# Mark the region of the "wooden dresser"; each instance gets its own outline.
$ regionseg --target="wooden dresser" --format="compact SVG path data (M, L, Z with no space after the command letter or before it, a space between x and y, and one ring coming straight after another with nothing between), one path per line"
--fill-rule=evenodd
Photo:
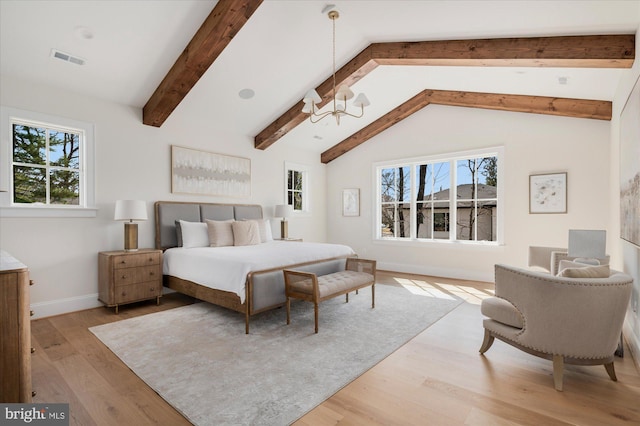
M31 283L28 268L6 252L0 250L0 393L0 403L32 403L31 362L31 347L29 287Z
M118 306L124 304L155 298L158 304L162 295L162 251L153 249L141 249L137 251L112 251L99 253L99 300L109 307L115 307L115 312L118 313Z

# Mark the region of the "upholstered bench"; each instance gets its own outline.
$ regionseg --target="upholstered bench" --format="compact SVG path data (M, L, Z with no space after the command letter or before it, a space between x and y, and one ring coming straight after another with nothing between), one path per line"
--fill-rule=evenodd
M319 302L345 294L347 304L349 300L349 292L356 291L370 285L372 289L372 308L375 308L375 285L376 261L356 258L347 258L345 270L319 276L313 273L287 269L283 270L284 275L286 299L287 324L290 324L290 298L294 298L312 302L314 306L315 326L315 333L318 333L318 318Z

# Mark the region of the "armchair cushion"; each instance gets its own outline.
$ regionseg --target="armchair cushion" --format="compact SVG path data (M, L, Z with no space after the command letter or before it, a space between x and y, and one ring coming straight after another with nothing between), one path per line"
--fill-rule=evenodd
M482 314L500 323L521 329L524 327L524 321L522 315L515 307L515 306L508 301L504 299L496 297L490 297L482 301L481 308Z
M560 272L558 273L558 277L578 278L608 278L610 274L610 270L609 265L588 266L579 264L575 262L568 262L564 260L560 262ZM564 262L573 264L575 265L565 265Z

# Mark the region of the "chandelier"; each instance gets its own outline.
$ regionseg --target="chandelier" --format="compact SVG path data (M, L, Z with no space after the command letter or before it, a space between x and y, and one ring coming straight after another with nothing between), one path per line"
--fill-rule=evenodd
M347 100L353 98L354 94L346 84L341 85L336 91L336 56L335 51L336 41L335 22L339 15L338 10L330 10L327 16L333 21L333 108L329 111L321 112L317 105L323 100L315 89L311 89L305 96L303 100L304 104L302 112L308 114L311 122L316 123L328 116L332 116L336 118L336 122L339 126L341 117L346 116L357 118L363 117L364 113L364 107L369 105L370 103L366 96L362 93L358 94L353 103L356 108L360 108L359 114L355 114L351 112L347 111Z

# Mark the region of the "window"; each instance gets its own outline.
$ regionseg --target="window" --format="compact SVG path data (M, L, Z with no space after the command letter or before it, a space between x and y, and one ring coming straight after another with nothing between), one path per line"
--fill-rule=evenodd
M498 243L502 241L500 225L501 207L499 201L502 148L493 149L442 156L407 160L396 163L376 165L378 209L376 232L376 239L408 241L461 241Z
M8 190L9 196L0 200L4 216L95 216L94 202L93 139L93 127L86 123L2 107L2 123L8 131L2 135L2 157L7 167L0 179L0 183Z
M309 211L308 189L309 188L308 183L309 177L308 170L306 166L289 163L285 163L285 170L286 190L285 199L287 200L287 204L293 206L294 213L307 212Z
M50 128L39 125L13 122L12 130L13 180L13 204L49 204L80 205L80 189L81 171L79 162L81 133L76 131Z

